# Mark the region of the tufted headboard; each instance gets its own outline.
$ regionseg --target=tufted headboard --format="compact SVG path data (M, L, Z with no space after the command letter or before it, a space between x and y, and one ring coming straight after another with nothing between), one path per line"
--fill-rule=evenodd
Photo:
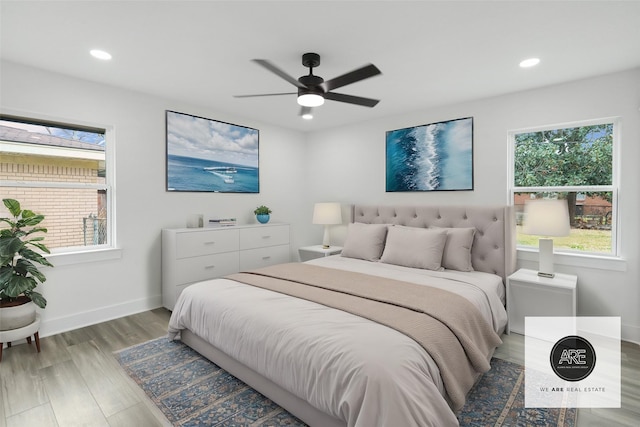
M387 206L353 205L352 222L380 224L393 224L424 228L432 227L463 228L474 227L476 231L471 252L472 265L475 270L496 274L502 277L505 283L508 275L515 271L516 255L515 230L515 219L512 206Z

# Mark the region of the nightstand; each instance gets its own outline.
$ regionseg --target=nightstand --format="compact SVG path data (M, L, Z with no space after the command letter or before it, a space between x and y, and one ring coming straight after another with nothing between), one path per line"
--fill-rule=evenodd
M506 294L508 319L506 333L514 332L524 335L524 317L529 316L552 316L556 317L576 316L576 298L577 276L557 273L552 279L538 276L537 271L526 269L520 269L507 278Z
M340 254L342 250L342 246L331 246L328 248L323 248L322 245L314 245L312 246L302 247L298 250L301 262L307 261L313 259L325 257L333 255Z

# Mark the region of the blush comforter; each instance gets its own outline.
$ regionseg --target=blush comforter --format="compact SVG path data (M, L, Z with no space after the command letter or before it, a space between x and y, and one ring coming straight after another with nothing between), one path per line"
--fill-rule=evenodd
M217 279L190 286L183 292L176 305L169 324L170 337L177 337L181 329L188 329L232 357L324 412L342 420L349 426L456 426L458 422L450 406L459 406L459 400L452 402L446 392L439 367L421 344L394 329L352 314L316 303L227 279ZM436 287L454 292L470 301L495 332L501 332L507 318L502 304L501 279L484 273L431 272L338 257L330 257L310 263ZM483 355L488 362L493 351L492 347Z

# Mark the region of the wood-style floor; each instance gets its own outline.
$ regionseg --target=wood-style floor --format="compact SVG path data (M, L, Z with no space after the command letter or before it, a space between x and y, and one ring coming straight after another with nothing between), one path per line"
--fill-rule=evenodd
M129 379L113 356L113 352L165 335L170 313L164 309L157 309L41 339L42 353L36 353L34 345L20 344L4 350L0 370L0 427L132 426L139 427L169 426L168 421L138 387ZM578 427L640 427L640 346L625 342L622 346L622 409L580 409L578 415ZM496 351L496 356L523 365L525 341L521 335L513 334L503 337L504 344Z
M41 353L36 353L34 345L23 344L4 349L0 369L0 427L111 426L134 427L169 426L171 425L144 393L123 371L114 356L113 352L165 335L170 314L166 309L157 309L41 339Z

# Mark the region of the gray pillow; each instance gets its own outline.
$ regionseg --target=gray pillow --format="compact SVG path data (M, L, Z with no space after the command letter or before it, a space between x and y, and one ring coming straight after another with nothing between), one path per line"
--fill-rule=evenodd
M474 271L471 259L471 250L476 230L475 228L443 228L433 227L433 229L447 230L447 237L443 253L442 266L446 269L469 272Z
M370 261L378 261L383 251L388 228L386 224L377 224L349 223L345 242L340 256L367 260Z
M428 229L412 227L398 226L391 226L388 231L387 238L383 254L381 258L381 262L415 268L434 270L442 270L441 266L444 247L447 237L447 231L443 229Z

